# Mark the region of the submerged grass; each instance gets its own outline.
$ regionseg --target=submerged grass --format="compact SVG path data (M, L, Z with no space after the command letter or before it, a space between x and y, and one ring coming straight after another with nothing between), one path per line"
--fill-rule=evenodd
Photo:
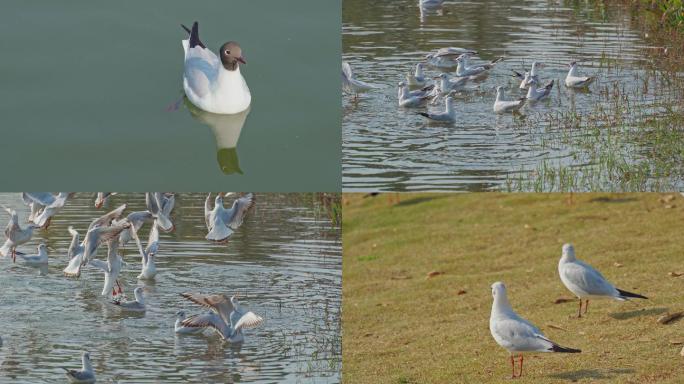
M588 194L384 194L373 198L358 194L344 194L343 199L343 375L343 383L464 383L509 382L510 368L507 352L494 342L487 327L491 303L490 283L499 280L506 282L514 309L541 328L554 341L584 350L581 354L550 354L526 355L522 383L592 382L613 383L680 383L684 374L679 342L684 342L684 320L661 326L655 320L666 311L683 311L684 277L669 277L668 272L684 272L681 230L684 224L684 199L678 194ZM572 298L556 275L561 244L573 241L578 254L623 289L644 293L651 300L622 303L602 300L592 300L587 317L575 319L577 301L554 304L559 297ZM428 279L427 275L433 271L442 273Z

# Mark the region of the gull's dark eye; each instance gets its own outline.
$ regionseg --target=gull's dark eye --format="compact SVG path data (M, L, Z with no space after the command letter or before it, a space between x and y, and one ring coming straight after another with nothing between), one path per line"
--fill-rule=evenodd
M225 53L226 55L230 55L230 50L226 50Z

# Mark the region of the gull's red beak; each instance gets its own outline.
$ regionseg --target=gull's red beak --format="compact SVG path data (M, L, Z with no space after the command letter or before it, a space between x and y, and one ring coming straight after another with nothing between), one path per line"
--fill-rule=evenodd
M245 57L240 56L242 57L238 57L237 60L241 63L246 65L247 64L245 59L243 58Z

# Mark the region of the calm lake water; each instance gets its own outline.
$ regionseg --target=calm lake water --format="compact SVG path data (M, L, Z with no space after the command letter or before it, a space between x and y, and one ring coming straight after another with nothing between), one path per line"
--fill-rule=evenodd
M343 59L351 63L357 78L385 87L361 96L356 102L347 96L343 102L343 183L345 191L391 190L402 191L425 190L449 190L472 191L505 189L508 180L528 177L529 173L546 167L571 171L571 178L580 179L593 167L592 172L601 176L577 189L620 190L624 181L601 168L615 158L630 164L641 161L643 167L657 173L657 162L647 157L650 147L638 142L626 131L610 137L610 145L603 146L603 132L598 132L595 139L586 131L565 129L553 117L565 112L564 120L593 111L599 106L611 108L615 89L629 96L630 109L651 108L662 93L663 76L653 75L653 58L662 52L644 40L642 32L632 29L628 11L616 5L606 8L587 2L565 1L447 1L441 9L421 15L416 0L374 2L346 0L343 5ZM428 52L448 45L477 50L482 61L504 57L485 82L468 84L473 88L456 97L455 107L461 119L453 125L429 123L416 113L427 109L404 109L397 106L397 85ZM587 92L574 92L563 85L553 90L550 100L524 109L521 117L495 115L492 111L496 86L507 86L507 99L524 97L511 73L512 69L522 72L535 60L546 64L540 73L543 83L552 79L563 82L571 60L580 62L580 73L600 77ZM626 118L636 118L629 109L617 114ZM441 101L431 109L444 109ZM427 75L436 76L440 72L428 70ZM681 178L674 186L682 186Z
M64 378L61 367L80 367L80 350L90 351L99 383L183 382L204 383L275 383L336 383L340 381L341 350L340 321L341 285L341 243L339 227L333 227L314 196L307 194L256 194L256 205L227 244L213 244L203 239L206 234L203 216L204 194L178 194L173 215L177 231L161 234L157 263L159 272L154 283L137 281L141 260L130 244L126 248L127 267L122 273L122 281L129 297L136 286L144 286L148 309L144 315L125 315L100 296L103 274L87 266L79 280L65 278L61 272L67 262L66 252L70 241L66 226L72 225L83 233L91 220L106 211L93 208L94 194L79 193L55 218L47 231L41 230L19 250L31 252L41 240L51 249L47 274L41 276L38 270L0 257L0 308L4 325L0 334L4 342L0 350L0 382L25 383L44 383L60 381ZM266 321L260 328L247 331L244 345L240 348L221 342L215 333L204 336L176 336L173 330L176 310L184 309L189 315L206 311L178 295L183 292L222 293L232 294L236 291L242 293L245 307L264 317ZM113 208L124 202L129 204L129 211L145 209L143 194L123 194L113 197L108 206ZM0 194L0 203L18 208L21 221L28 215L19 194ZM145 225L140 235L146 240L149 226ZM0 224L4 230L6 218L4 211Z
M172 0L107 2L101 0L68 2L7 0L0 15L0 41L5 57L0 64L3 80L0 95L0 161L18 163L14 177L21 189L84 190L214 190L230 184L233 190L288 191L339 191L340 148L339 63L339 1L298 0L265 3L247 0L194 2ZM251 112L241 122L220 120L209 124L201 117L196 117L184 106L172 113L165 110L182 97L183 50L180 41L188 37L179 24L189 25L199 20L201 40L214 52L227 40L239 41L248 63L241 70L252 92Z

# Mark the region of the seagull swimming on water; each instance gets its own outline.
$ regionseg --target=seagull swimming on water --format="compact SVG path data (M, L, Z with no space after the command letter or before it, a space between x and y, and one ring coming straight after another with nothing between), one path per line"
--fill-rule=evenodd
M399 106L408 108L411 107L416 107L420 106L425 103L427 99L431 98L430 90L431 92L435 86L431 85L419 90L410 91L406 85L403 81L399 83L398 98Z
M125 311L136 312L143 312L146 310L144 297L143 296L143 287L135 287L134 292L135 300L122 301L118 298L111 302L120 308Z
M368 91L372 89L378 88L376 85L365 82L354 78L351 66L348 62L342 62L342 76L343 90L344 90L355 95L355 99L359 94Z
M528 352L547 352L578 353L582 350L571 348L563 347L548 339L537 327L514 312L508 300L505 285L500 282L494 282L491 287L492 289L493 301L490 318L490 332L497 343L509 352L511 364L513 369L512 378L519 377L522 375L523 358L523 353ZM517 377L515 371L515 354L518 354L520 359L520 370Z
M456 76L461 77L470 77L471 80L475 80L483 77L487 75L489 70L491 70L497 62L503 60L503 58L499 58L492 61L486 64L473 66L468 66L468 59L470 56L470 54L463 54L456 59L457 66L456 71Z
M16 252L24 262L25 264L30 265L36 266L43 265L48 263L48 259L47 244L42 243L37 246L38 251L38 255L26 255L22 253Z
M537 69L543 65L535 61L532 64L530 72L526 71L522 74L514 70L513 71L514 75L522 80L519 87L521 89L527 89L530 85L533 80L539 82L539 78L538 76Z
M70 383L83 384L91 384L96 382L96 378L90 359L90 354L87 352L82 352L82 366L81 370L71 370L66 368L62 368L66 371L65 375Z
M576 62L569 63L570 68L565 80L565 86L572 88L581 88L586 86L590 84L596 77L585 77L577 75L577 70L578 66Z
M509 112L515 112L519 110L523 105L526 99L525 98L521 98L517 100L503 100L504 96L504 89L501 85L496 88L497 92L496 99L493 108L494 112L499 114Z
M237 300L237 295L229 299L224 295L220 294L216 295L207 295L188 293L182 293L181 296L212 311L211 314L191 316L181 322L181 326L192 328L213 328L223 339L232 343L240 343L244 341L243 329L255 328L259 326L263 323L264 319L250 311L242 311Z
M539 101L548 97L549 96L554 85L554 80L552 80L543 87L539 88L536 87L538 83L537 80L532 79L529 83L528 91L526 97L528 100L535 101Z
M438 112L419 113L419 115L423 116L433 121L440 122L456 122L456 114L453 108L453 97L449 96L445 98L445 110Z
M234 114L244 111L251 105L251 94L246 82L240 71L240 64L246 64L240 45L236 42L230 41L222 45L218 57L200 41L198 29L198 23L194 22L191 29L182 26L190 35L187 40L182 40L182 45L185 53L184 62L183 87L186 95L192 104L205 111L218 114Z
M574 248L572 244L564 244L562 248L562 255L558 267L560 278L566 288L579 298L578 318L581 318L582 299L586 299L585 309L584 313L586 314L588 307L589 298L612 298L619 301L626 301L632 298L649 299L642 295L622 290L614 287L609 281L605 279L601 273L589 265L581 261L576 258Z
M5 242L0 249L0 255L5 256L11 255L13 262L16 262L16 247L29 241L33 234L34 229L40 227L34 223L30 223L24 228L19 227L19 220L17 212L13 209L2 206L5 211L11 216L4 233L6 238Z
M174 329L175 333L182 334L195 334L203 332L204 328L198 327L186 327L181 324L187 319L186 313L181 310L176 313L176 320L174 325Z
M424 87L427 82L428 78L424 75L423 70L423 63L417 63L415 67L415 73L410 73L406 75L406 80L409 86L416 87Z
M434 78L434 79L439 81L435 90L432 94L441 95L445 95L450 92L462 89L465 85L469 79L468 77L460 77L450 78L447 73L442 73Z

